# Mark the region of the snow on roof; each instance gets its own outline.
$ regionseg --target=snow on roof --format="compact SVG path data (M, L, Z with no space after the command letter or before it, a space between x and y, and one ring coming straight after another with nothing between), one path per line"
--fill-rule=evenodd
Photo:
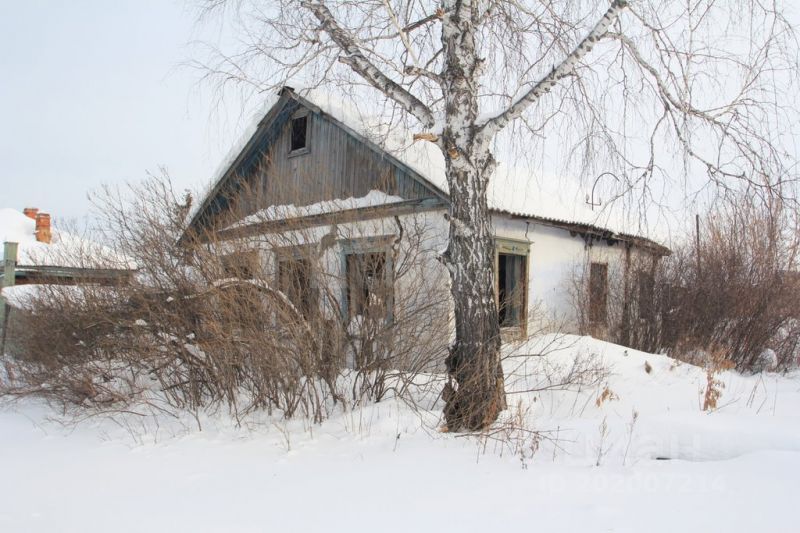
M490 182L488 194L489 207L493 210L513 215L533 217L559 223L572 223L588 225L625 235L647 235L648 229L642 226L638 212L626 213L623 201L605 203L594 209L586 202L587 191L574 179L561 176L546 176L501 162ZM437 189L448 195L444 155L438 147L427 141L413 141L413 131L376 113L374 107L359 100L346 101L333 93L320 89L296 89L294 92L358 135L373 143L415 171ZM268 100L226 158L208 189L209 194L224 177L227 171L254 133L269 110L279 100L276 94Z
M624 203L620 200L616 202L606 202L606 197L601 205L592 207L587 201L587 192L576 181L556 176L547 176L521 168L500 164L490 183L488 194L490 207L508 214L533 217L555 222L587 225L609 230L618 234L643 236L648 234L647 228L640 226L642 220L637 211L626 212Z
M94 267L124 269L135 269L136 265L134 261L105 246L80 236L53 228L51 244L36 241L35 228L35 221L16 209L10 208L0 208L0 242L18 242L17 264L21 266L52 266L86 268ZM0 259L4 255L3 246L0 250Z
M73 302L83 302L88 295L98 295L103 291L109 295L113 295L112 288L102 285L93 285L90 290L87 285L52 284L46 283L31 283L0 288L0 294L8 305L23 310L34 310L38 302L52 302L55 295L59 298L67 298Z
M554 222L583 224L605 229L621 234L647 234L646 228L639 227L640 219L637 212L625 213L623 202L606 203L593 209L586 201L586 192L576 180L561 176L544 176L536 172L500 162L489 184L488 199L490 209L509 214L546 219ZM446 166L443 154L438 147L427 141L414 141L412 132L358 107L355 103L346 102L324 91L316 89L300 92L301 96L341 123L382 148L418 173L436 187L445 193L449 191L446 176Z
M272 95L268 96L253 114L245 128L220 162L212 174L212 180L206 183L204 187L198 193L199 202L194 202L187 216L189 221L193 220L203 208L208 197L213 194L216 187L225 177L230 168L255 134L264 119L274 105L278 102L280 95L274 92Z
M393 203L401 202L405 199L398 196L389 195L380 190L371 190L364 197L331 200L319 202L305 206L297 206L293 204L272 206L258 211L231 225L226 229L232 229L271 220L278 220L308 216L325 213L330 213L359 208L371 207Z

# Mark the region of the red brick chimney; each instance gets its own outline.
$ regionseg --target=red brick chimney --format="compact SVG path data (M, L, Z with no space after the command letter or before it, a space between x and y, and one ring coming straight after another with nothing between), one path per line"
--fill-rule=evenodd
M28 217L35 220L38 212L39 210L38 208L30 207L25 207L23 210L23 214Z
M47 243L51 243L51 222L50 215L46 213L37 213L35 217L36 224L36 228L35 232L37 241Z

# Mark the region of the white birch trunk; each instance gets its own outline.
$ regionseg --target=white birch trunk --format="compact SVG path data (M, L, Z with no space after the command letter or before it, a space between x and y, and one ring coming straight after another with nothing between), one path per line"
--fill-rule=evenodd
M446 63L443 76L446 118L441 140L445 154L447 176L451 200L450 213L449 245L445 257L451 276L456 326L456 339L446 363L450 378L443 395L446 402L445 417L449 430L479 430L492 423L505 405L502 370L500 364L500 340L498 316L494 290L494 241L487 203L487 185L495 164L488 144L476 126L478 111L477 88L480 64L475 45L473 4L468 0L445 2L442 24L442 38Z
M435 16L441 18L444 65L441 74L422 71L442 87L445 106L444 129L440 137L432 133L419 136L437 143L444 152L450 196L450 212L449 245L444 257L450 273L456 325L456 339L446 360L450 379L444 391L446 421L450 430L480 430L494 422L505 405L504 383L500 359L500 337L494 275L494 241L487 202L487 187L495 165L489 145L495 134L520 115L558 82L573 71L576 65L605 33L627 4L627 0L613 0L605 14L572 52L529 91L505 110L483 122L478 121L478 99L481 64L475 40L479 16L478 0L444 0ZM339 60L429 128L436 122L432 111L405 87L388 77L365 55L356 39L338 23L323 0L301 0L300 5L312 12L324 30L341 51ZM412 66L406 70L419 70Z

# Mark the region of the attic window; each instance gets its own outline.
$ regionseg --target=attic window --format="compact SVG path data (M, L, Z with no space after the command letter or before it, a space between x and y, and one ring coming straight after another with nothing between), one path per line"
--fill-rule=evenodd
M291 146L290 151L295 152L307 149L308 118L307 114L293 118L291 122Z

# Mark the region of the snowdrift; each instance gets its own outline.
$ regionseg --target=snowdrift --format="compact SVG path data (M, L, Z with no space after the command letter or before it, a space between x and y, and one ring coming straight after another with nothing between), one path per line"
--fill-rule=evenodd
M704 369L585 337L549 335L504 348L510 409L491 433L480 437L438 432L440 401L426 388L416 409L396 399L345 411L316 426L299 419L287 422L261 414L237 424L220 413L199 413L178 419L127 414L112 421L98 417L75 426L60 426L58 414L31 399L7 404L0 414L0 456L3 460L4 482L0 488L0 531L269 531L485 531L508 530L586 531L795 531L794 497L800 466L800 376L768 374L747 376L725 371L715 376L724 386L716 411L701 411L707 374ZM582 378L565 385L565 376Z

